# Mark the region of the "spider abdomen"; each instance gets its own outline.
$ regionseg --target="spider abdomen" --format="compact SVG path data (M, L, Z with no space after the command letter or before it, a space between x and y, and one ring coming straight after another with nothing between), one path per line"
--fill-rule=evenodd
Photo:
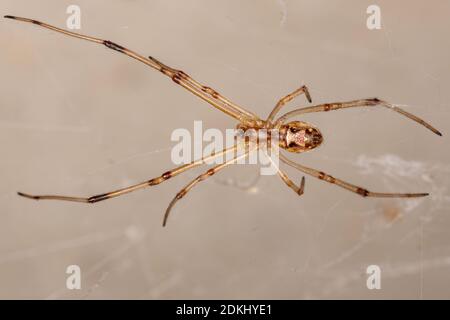
M319 129L312 125L305 122L298 121L294 121L283 125L280 128L280 147L290 152L299 153L303 152L308 151L317 147L322 143L323 137Z

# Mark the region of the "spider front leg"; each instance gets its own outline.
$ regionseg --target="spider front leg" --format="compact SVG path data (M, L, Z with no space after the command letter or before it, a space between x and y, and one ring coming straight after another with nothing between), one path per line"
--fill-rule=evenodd
M274 127L278 127L282 125L287 119L303 114L308 113L328 111L346 109L344 108L366 107L381 106L392 110L403 115L412 120L422 125L437 135L442 136L441 132L426 122L422 119L406 111L395 105L379 99L377 98L370 98L366 99L363 99L345 102L338 102L323 104L315 106L300 108L289 112L277 119L275 123Z
M303 176L301 180L300 186L298 186L290 179L286 173L279 168L268 154L266 152L266 155L272 164L276 169L279 176L287 186L293 190L296 194L300 196L303 195L304 191L305 183L305 177Z
M290 160L286 157L280 153L280 159L285 163L303 172L326 182L337 185L345 189L360 195L364 197L376 197L399 198L404 198L421 197L428 196L428 193L388 193L372 192L364 188L357 186L336 178L330 175L320 171L301 165Z
M235 156L234 158L214 167L210 169L193 180L180 191L177 194L170 203L165 213L163 220L163 227L165 226L170 213L172 209L176 202L184 197L194 186L210 177L219 171L223 169L232 164L240 159L247 157L252 150L247 150L243 154Z
M9 15L5 15L4 18L30 23L72 37L96 43L105 46L110 49L125 55L141 62L148 66L152 67L173 80L177 84L189 91L193 94L207 102L214 107L234 118L242 122L246 120L250 123L257 123L262 122L255 114L232 102L219 94L212 88L201 85L182 71L172 68L151 57L147 58L123 46L111 41L81 34L62 29L37 20Z
M113 191L88 197L60 196L62 195L32 195L20 192L17 194L23 197L35 200L56 200L87 203L94 203L116 197L144 188L157 185L192 168L200 165L208 161L229 153L229 152L237 150L238 146L234 146L223 150L221 152L215 153L209 156L178 167L164 173L160 176L137 184Z
M294 192L300 196L303 195L304 191L305 183L305 177L303 176L301 180L300 186L298 186L290 179L289 178L286 173L285 174L282 170L278 169L278 174L288 187L291 188Z
M156 64L159 65L163 73L168 73L172 78L172 80L176 82L185 81L185 85L191 86L197 90L206 94L210 97L221 102L226 106L234 110L238 113L244 117L255 120L259 118L255 114L251 112L246 110L240 106L234 103L214 89L201 83L194 79L186 73L184 71L170 67L157 59L151 56L147 57Z
M292 100L302 94L306 94L305 95L307 99L311 104L312 100L307 87L304 84L303 86L297 89L291 93L280 99L270 114L266 121L267 123L271 123L275 116L284 105Z

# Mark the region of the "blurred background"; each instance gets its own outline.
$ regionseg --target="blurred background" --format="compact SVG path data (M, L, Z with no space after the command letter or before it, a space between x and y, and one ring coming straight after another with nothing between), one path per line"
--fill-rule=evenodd
M0 160L0 298L77 299L121 298L130 299L289 299L402 298L409 299L450 298L450 245L449 186L450 170L448 140L450 87L449 1L437 0L430 5L422 1L305 1L283 0L243 1L104 0L90 1L43 1L1 0L2 13L34 18L66 29L67 7L74 4L81 8L81 33L108 39L182 70L265 118L280 98L303 84L309 86L314 104L375 96L405 106L406 110L434 124L445 136L439 137L406 118L382 108L348 110L307 115L301 119L316 124L325 136L325 143L312 153L290 155L291 159L377 192L431 192L429 197L417 199L366 199L307 175L305 195L298 197L276 176L261 176L256 165L233 166L199 185L175 207L166 229L161 227L163 213L175 194L206 167L198 168L154 187L93 205L47 201L37 202L18 197L16 191L86 196L98 194L152 178L174 167L170 158L172 130L179 128L193 129L194 120L203 120L203 128L234 128L235 122L154 70L106 48L24 23L3 19L0 23L0 138L2 149ZM66 268L71 265L81 266L81 290L66 289ZM381 8L381 30L368 30L366 7L374 4ZM381 268L381 290L368 290L366 269L372 264ZM309 105L302 96L283 110ZM302 174L284 167L296 183L300 181Z

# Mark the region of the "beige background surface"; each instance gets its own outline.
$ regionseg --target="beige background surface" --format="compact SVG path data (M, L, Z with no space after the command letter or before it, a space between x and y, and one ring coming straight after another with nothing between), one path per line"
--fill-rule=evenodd
M428 120L445 134L441 138L388 110L349 110L303 117L319 126L326 138L323 146L311 153L291 156L297 161L376 191L431 192L430 198L405 200L365 199L307 176L305 194L300 199L275 176L255 180L259 172L255 166L231 168L203 183L177 205L167 228L161 228L162 214L175 193L202 170L191 171L161 185L92 206L65 202L34 202L16 196L15 191L77 195L92 195L154 177L172 167L170 156L170 133L177 128L192 129L194 120L204 120L204 128L232 128L235 122L179 87L154 70L100 46L67 37L26 24L4 19L0 23L0 138L2 149L0 160L0 298L284 298L293 299L316 298L450 298L450 252L448 112L450 76L449 1L377 1L382 10L382 30L370 32L366 27L366 9L373 1L50 1L1 1L2 13L30 17L65 28L66 6L77 3L82 9L82 33L109 39L184 70L265 118L279 98L302 84L308 84L315 103L376 96L406 106L407 110ZM82 291L69 291L65 287L67 265L78 264L82 271ZM382 290L367 290L365 269L375 263L382 269ZM302 174L286 169L298 182ZM306 104L302 97L288 108Z

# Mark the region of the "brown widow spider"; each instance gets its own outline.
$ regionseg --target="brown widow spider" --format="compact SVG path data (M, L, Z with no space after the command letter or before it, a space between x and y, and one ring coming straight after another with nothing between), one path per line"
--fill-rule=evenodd
M308 101L312 101L306 85L280 99L266 120L261 119L253 113L248 111L229 100L210 87L201 84L182 71L170 67L151 57L147 58L113 42L72 32L44 23L35 20L7 15L5 18L31 23L66 35L104 45L108 48L117 51L137 60L159 71L170 78L176 83L207 102L214 107L239 121L238 128L245 130L279 129L280 134L279 147L293 153L300 153L314 149L321 144L323 140L322 135L318 128L306 122L294 121L286 123L288 119L307 113L336 110L345 108L382 106L397 112L424 126L439 136L443 135L428 123L414 115L409 113L394 105L376 98L364 99L345 102L336 102L301 108L291 111L276 119L276 115L284 105L301 94L305 95ZM37 200L46 199L93 203L116 197L143 188L156 185L210 160L237 150L237 145L234 146L166 172L160 176L134 185L113 191L88 197L78 197L54 195L31 195L19 192L20 196ZM280 153L280 158L282 162L306 174L336 185L365 197L418 197L427 196L429 193L388 193L372 192L334 177L323 172L295 163ZM247 156L250 150L210 169L193 180L178 193L170 203L164 215L163 226L165 226L170 212L174 204L186 195L195 185L243 157ZM276 167L277 173L285 183L299 195L304 193L305 180L303 176L299 187L280 168Z

